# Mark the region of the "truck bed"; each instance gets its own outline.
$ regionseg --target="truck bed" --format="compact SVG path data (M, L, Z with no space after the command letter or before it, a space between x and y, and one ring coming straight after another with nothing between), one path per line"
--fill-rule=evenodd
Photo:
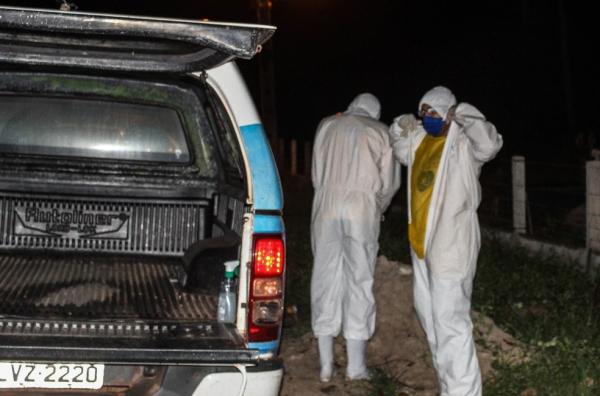
M143 363L151 364L254 361L257 352L245 349L243 340L233 325L216 322L217 293L202 290L186 291L178 284L177 269L181 265L178 259L173 258L121 256L46 255L5 252L0 254L0 353L7 359L46 361L84 361Z
M178 259L153 257L109 256L55 255L0 253L0 314L6 316L65 319L70 318L87 319L94 318L115 319L216 321L217 294L200 290L189 292L181 289L176 272L181 265Z

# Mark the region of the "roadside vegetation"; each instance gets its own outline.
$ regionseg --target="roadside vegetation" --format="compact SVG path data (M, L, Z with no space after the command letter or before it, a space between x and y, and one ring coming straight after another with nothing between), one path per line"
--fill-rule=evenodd
M516 363L499 360L494 363L495 375L484 384L484 395L489 396L543 396L566 395L573 396L600 395L600 286L590 276L580 272L559 257L532 257L524 249L508 245L492 238L484 238L473 293L473 308L493 319L496 324L523 344L528 358ZM286 336L292 337L310 331L310 278L312 262L309 231L312 191L308 183L295 180L285 184L288 263L287 274L286 305L296 307L297 311L286 318ZM406 233L405 215L392 210L387 213L381 230L380 252L390 259L410 263ZM398 395L402 385L384 370L378 370L373 381L365 389L365 394L378 395Z
M502 328L526 345L531 360L518 364L500 362L496 364L497 375L485 384L486 395L575 395L600 395L600 292L598 280L577 270L563 259L556 257L531 257L521 248L506 245L496 240L486 239L481 253L473 300L475 309L489 316Z

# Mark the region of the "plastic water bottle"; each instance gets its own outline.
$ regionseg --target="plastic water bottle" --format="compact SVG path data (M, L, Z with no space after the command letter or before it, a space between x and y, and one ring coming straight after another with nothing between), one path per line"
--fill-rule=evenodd
M236 319L236 293L235 268L239 265L239 261L229 261L224 263L225 269L225 276L221 284L218 302L218 313L217 318L219 322L233 323Z

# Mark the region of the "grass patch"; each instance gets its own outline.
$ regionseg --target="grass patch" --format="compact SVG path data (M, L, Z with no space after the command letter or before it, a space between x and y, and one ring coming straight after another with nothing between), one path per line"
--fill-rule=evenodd
M398 378L396 378L384 369L375 369L371 371L372 376L365 390L365 394L375 396L393 396L404 395L407 393L400 393L402 386Z
M531 361L523 364L513 365L500 362L495 365L498 375L484 384L484 395L489 396L507 396L520 395L559 396L570 395L577 396L600 395L600 352L597 345L581 339L573 340L567 338L562 340L554 339L536 347L536 351Z
M597 339L600 335L600 323L594 293L596 286L590 277L576 270L574 266L557 257L529 257L524 248L510 246L493 239L486 239L479 258L477 274L474 285L473 302L475 308L493 318L496 322L522 341L535 344L539 341L545 342L554 338Z
M530 257L523 248L510 246L493 239L486 239L479 260L479 266L474 286L473 301L474 308L491 317L498 325L526 344L533 354L530 361L516 365L499 362L495 367L498 374L494 379L487 382L484 387L485 394L490 396L519 395L529 389L530 394L543 395L600 395L600 318L598 314L598 286L586 275L576 270L574 266L557 257Z

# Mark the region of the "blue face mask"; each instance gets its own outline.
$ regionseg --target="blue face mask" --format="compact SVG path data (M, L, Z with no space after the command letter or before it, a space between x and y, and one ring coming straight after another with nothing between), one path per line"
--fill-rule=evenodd
M436 118L425 115L422 120L423 120L423 126L427 133L433 136L439 136L443 130L444 124L444 120L441 118Z

